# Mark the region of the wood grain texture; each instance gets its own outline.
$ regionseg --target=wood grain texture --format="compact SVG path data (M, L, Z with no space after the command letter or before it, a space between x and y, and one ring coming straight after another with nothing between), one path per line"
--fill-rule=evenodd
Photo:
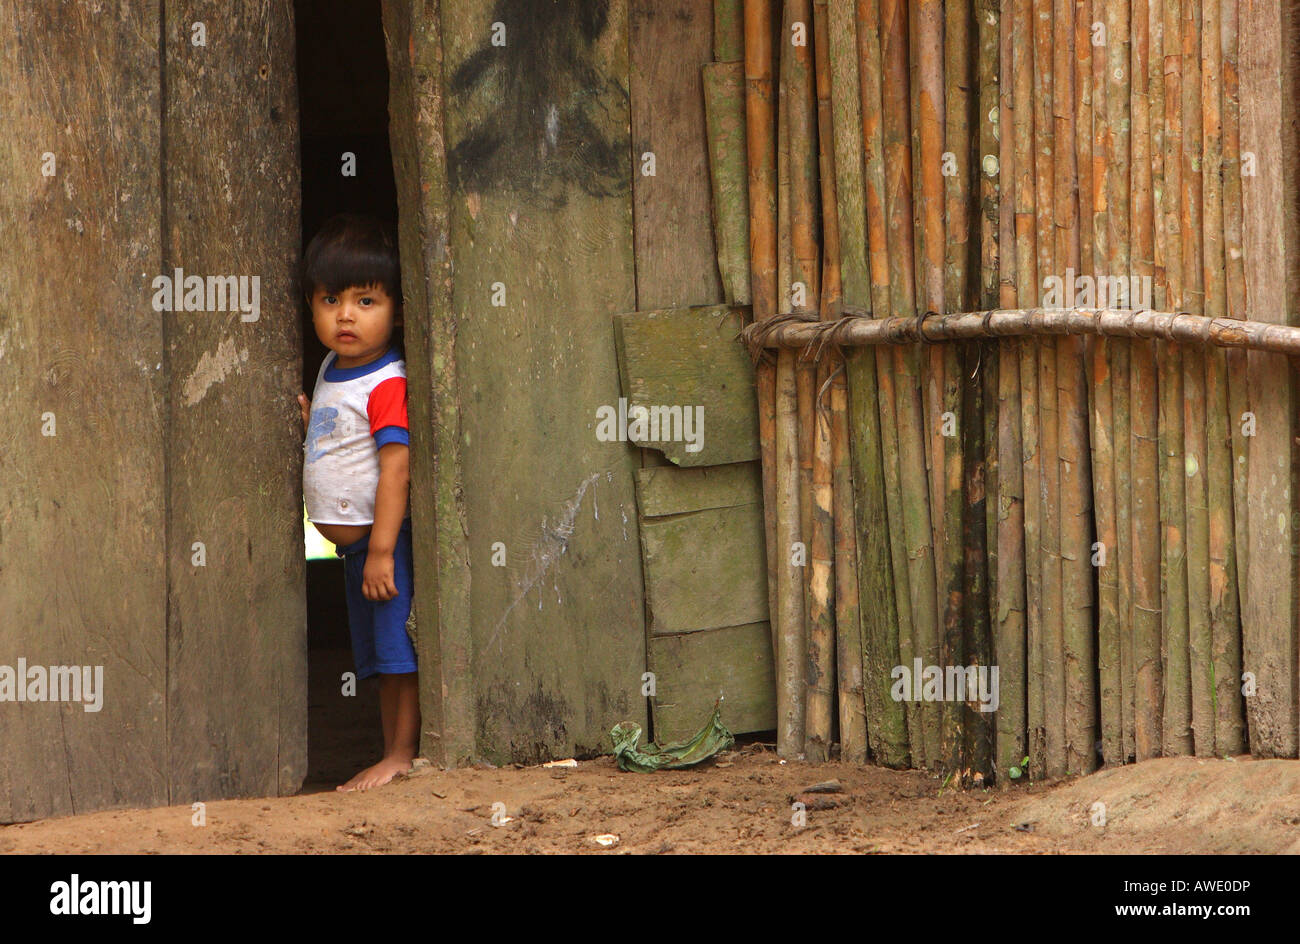
M160 119L157 5L134 5L117 13L43 4L6 4L0 15L0 227L23 248L0 254L0 362L7 379L0 391L0 465L7 485L0 503L0 600L6 615L0 634L3 664L103 666L102 709L50 702L0 702L0 823L113 807L161 805L168 802L166 746L166 583L164 318L151 308L151 282L161 266ZM43 153L54 155L54 176L42 176Z
M453 252L447 238L451 210L443 116L447 105L440 13L435 10L416 17L408 4L386 0L383 9L389 66L394 172L401 205L410 209L399 220L404 302L408 315L406 334L408 389L429 391L429 396L408 397L410 428L427 432L412 438L410 462L412 481L426 484L412 489L413 544L421 692L421 753L436 763L457 767L475 759L475 711L470 608L471 592L467 513L464 499L457 319L453 303Z
M1255 675L1259 692L1246 700L1250 751L1264 757L1295 757L1297 752L1297 705L1295 544L1298 530L1295 525L1295 382L1293 365L1254 352L1248 356L1248 393L1258 432L1249 441L1247 508L1249 537L1247 583L1242 606L1243 636L1243 671ZM1297 154L1294 135L1295 88L1290 76L1294 69L1294 24L1277 3L1245 0L1240 4L1239 41L1241 151L1254 154L1256 175L1243 177L1243 251L1248 315L1253 319L1288 324L1297 324L1294 208L1286 207L1287 194L1294 195Z
M711 212L709 164L701 67L712 59L712 0L628 0L628 39L636 293L636 308L641 310L722 302L723 292L716 264ZM641 169L645 154L654 154L655 174L647 177Z
M633 487L634 452L627 444L596 439L596 409L617 403L619 391L611 317L635 308L628 91L628 5L624 0L546 5L455 0L441 5L448 96L445 119L450 194L450 246L456 265L452 297L461 410L459 432L469 560L482 576L471 583L470 606L476 754L498 763L609 750L608 730L615 720L645 720L640 678L645 664L643 592ZM495 17L506 25L506 46L492 46L490 25ZM507 545L507 567L491 568L492 544ZM505 288L505 306L493 306L494 283Z
M723 479L702 479L696 474L706 470L663 468L641 469L637 476L642 519L640 529L646 585L648 632L653 636L762 622L768 619L761 507L758 501L759 471L754 463L743 463ZM747 495L750 501L738 504L735 497L717 494L720 484L741 484L733 493Z
M164 273L181 266L187 273L260 277L262 310L256 322L230 312L177 312L167 317L168 413L168 759L173 803L218 796L256 796L295 793L305 776L307 713L305 567L300 540L301 428L293 398L300 387L302 337L295 277L300 229L293 14L288 3L232 8L227 5L165 3ZM209 46L191 46L190 23L209 24ZM191 566L192 543L206 544L206 567Z
M696 633L655 637L650 643L649 667L656 675L657 697L654 702L655 737L659 743L691 737L708 717L715 700L722 695L721 720L734 734L772 730L776 725L776 709L772 696L776 685L767 637L769 632L766 622Z

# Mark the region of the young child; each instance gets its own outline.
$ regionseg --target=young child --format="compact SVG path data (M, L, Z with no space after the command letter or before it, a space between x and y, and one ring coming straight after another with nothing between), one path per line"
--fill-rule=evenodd
M299 394L305 432L303 486L308 518L345 561L345 589L357 679L379 675L384 751L383 758L336 789L347 791L376 787L409 770L418 748L420 722L415 654L406 630L413 594L405 363L400 346L401 308L399 259L393 242L377 219L344 213L327 221L306 249L301 279L318 337L331 351L322 364L311 400Z

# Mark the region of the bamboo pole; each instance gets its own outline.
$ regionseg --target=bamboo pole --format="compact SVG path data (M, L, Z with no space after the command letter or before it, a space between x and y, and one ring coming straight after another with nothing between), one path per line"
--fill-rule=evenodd
M1042 558L1040 546L1041 500L1041 468L1039 442L1038 366L1043 343L1035 341L1019 344L1020 402L1021 406L1026 606L1026 733L1025 754L1031 758L1031 775L1041 777L1044 754L1042 646ZM1033 59L1034 15L1033 0L1015 0L1013 55L1014 97L1020 105L1014 113L1014 150L1017 157L1015 207L1016 231L1016 277L1019 305L1035 306L1040 300L1036 182L1039 156L1034 146L1035 102L1042 91L1035 85Z
M968 346L968 362L961 376L976 376L981 439L978 453L984 469L973 463L966 473L966 502L973 528L973 539L967 542L965 589L967 635L964 642L969 664L996 665L993 631L997 611L999 458L998 443L1000 346L997 342L985 341ZM974 195L978 225L978 281L971 281L977 307L990 308L998 305L1000 220L999 215L1000 94L999 79L1001 43L1000 0L981 0L974 7L976 28L975 109L979 129L972 141L974 167L980 183ZM995 756L996 724L990 713L968 706L966 752L970 769L981 773L986 784L996 775Z
M744 0L745 101L749 228L750 287L753 321L760 324L773 316L777 309L775 217L775 165L772 90L771 0ZM769 618L774 664L780 666L776 513L775 363L765 358L756 365L756 390L764 503L764 524ZM780 687L778 683L778 709L781 713Z
M1054 339L1043 342L1039 354L1040 535L1042 622L1040 661L1044 690L1041 753L1034 768L1041 776L1058 777L1067 774L1065 717L1066 708L1060 544L1061 516L1059 464L1058 379L1058 347ZM1038 236L1039 274L1064 275L1056 239L1055 182L1055 96L1053 0L1034 0L1035 14L1034 54L1036 183L1035 193Z
M813 526L811 530L811 601L809 627L809 700L805 752L809 761L820 762L829 757L841 694L837 693L838 651L844 641L836 639L836 587L835 470L832 466L833 406L827 389L832 372L842 377L842 360L833 355L810 363L815 382L809 398L813 401ZM831 137L831 83L827 69L826 4L822 0L810 5L805 2L799 13L812 15L804 22L814 43L802 50L809 53L816 109L812 116L816 138L816 184L822 197L822 239L827 248L819 281L818 317L823 321L833 320L832 306L840 305L840 233L835 211L835 181ZM845 632L852 633L853 650L861 658L862 644L855 627L844 626ZM866 747L866 728L857 737L850 733L854 749ZM841 407L840 424L844 423L844 411ZM833 282L828 294L827 278Z
M1058 339L1058 470L1061 507L1060 552L1061 563L1062 687L1064 716L1063 745L1066 772L1088 772L1095 768L1096 690L1091 670L1096 658L1093 632L1092 510L1088 426L1087 374L1083 338L1069 336ZM1058 143L1054 164L1054 211L1057 223L1057 260L1069 270L1079 271L1081 250L1077 160L1080 138L1076 122L1077 109L1075 79L1078 70L1074 0L1057 0L1054 21L1054 89L1055 139ZM1090 141L1090 129L1082 131L1082 141Z
M1123 738L1120 763L1136 756L1137 704L1155 704L1159 688L1138 695L1138 684L1147 678L1140 667L1147 661L1159 664L1160 616L1160 544L1158 479L1159 469L1157 372L1154 344L1132 344L1130 350L1132 452L1130 457L1132 505L1130 523L1133 569L1132 623L1120 639L1126 653L1122 681ZM1138 0L1132 5L1131 46L1131 199L1130 203L1131 271L1149 286L1154 279L1155 230L1150 97L1148 91L1151 54L1150 8L1147 0Z
M714 60L718 62L730 62L743 60L744 51L744 25L743 0L714 0L714 39L713 46Z
M818 212L815 101L811 47L813 40L811 0L786 0L788 27L783 44L783 59L789 59L786 95L789 119L788 126L792 310L816 316L820 308L820 251L817 229ZM824 553L829 557L829 531L817 536L814 471L817 428L815 420L816 365L804 357L795 362L798 410L799 496L800 530L809 559L802 569L804 588L804 632L807 645L806 668L809 691L805 719L805 753L815 762L825 759L830 745L833 694L825 685L828 668L834 665L832 653L827 652L827 643L834 637L829 622L829 561L816 562L816 543L822 539ZM829 463L829 440L822 447Z
M849 384L863 384L860 365L865 360L871 367L870 410L851 417L864 425L856 427L855 439L872 442L875 462L871 473L862 474L864 503L872 502L868 544L887 544L880 487L879 432L875 416L874 359L869 352L855 351L850 356L857 364L856 376L850 379L848 358L835 355L829 378L833 518L836 681L840 760L863 765L869 757L869 728L885 724L879 704L869 704L864 677L869 646L860 605L859 579L867 576L869 599L886 601L892 608L892 582L888 567L888 552L883 546L866 550L886 566L864 576L859 560L857 537L859 523L869 512L856 510L854 463L865 466L850 443ZM825 0L814 0L819 135L823 139L821 174L824 239L822 307L824 317L836 318L847 291L853 301L869 304L869 277L867 272L857 54L854 10L842 4L831 10ZM895 652L885 671L897 662ZM858 453L866 453L865 441Z
M938 67L923 58L925 68L938 74L934 136L925 134L925 82L920 103L923 109L922 146L929 140L936 149L932 156L923 151L923 189L938 187L938 213L932 212L929 198L923 214L927 293L937 283L936 312L969 307L967 292L970 247L971 153L970 119L971 55L970 7L965 3L935 4L937 47L930 41L926 48L938 51ZM967 665L963 618L967 610L965 598L965 564L974 542L966 506L964 467L968 452L972 457L981 450L982 419L967 401L973 397L962 385L964 346L946 345L930 351L931 378L941 377L937 451L932 458L939 471L941 514L936 560L941 621L940 666ZM966 708L965 701L943 701L941 731L944 765L948 771L959 771L968 766L964 752ZM943 417L951 417L956 430L946 431ZM944 175L944 163L950 156L953 173ZM928 170L929 159L936 160L935 173ZM938 280L931 274L937 265Z
M1235 604L1237 628L1221 651L1216 639L1216 674L1218 709L1216 720L1216 750L1227 757L1245 751L1244 705L1239 684L1242 672L1241 623L1241 590L1247 586L1247 529L1248 441L1243 423L1249 409L1245 351L1229 350L1225 355L1228 410L1227 422L1231 444L1233 530L1229 546L1232 556L1228 564L1229 607ZM1242 196L1240 166L1240 121L1238 55L1238 0L1220 0L1220 29L1222 104L1223 241L1225 261L1224 300L1226 317L1245 318L1246 308L1242 244Z
M864 609L864 667L869 715L868 734L874 759L888 766L901 768L909 763L908 718L904 705L890 698L893 666L913 664L901 652L913 637L909 585L909 556L906 549L896 410L899 394L896 388L893 352L879 348L863 357L848 356L855 457L861 457L855 473L855 495L859 516L859 584L866 589L872 604ZM844 126L850 128L854 117L862 123L857 145L862 155L863 191L871 312L882 319L891 313L891 269L887 234L882 117L881 26L879 0L858 0L855 8L860 100L837 109L836 134L840 127L837 116L846 115ZM846 8L838 4L831 11L834 19ZM876 496L874 483L882 482L884 495ZM879 442L870 434L878 420ZM887 527L878 527L883 513Z
M1021 343L1013 338L998 342L998 403L997 552L996 613L994 618L995 650L1000 682L1000 706L996 716L996 779L1001 785L1009 782L1009 769L1020 764L1026 749L1025 577L1025 522L1021 425L1020 379ZM999 67L999 253L1000 303L1004 308L1017 305L1018 272L1016 190L1017 161L1014 133L1017 114L1029 106L1015 96L1012 65L1017 25L1013 0L1001 0Z
M1115 546L1111 555L1116 577L1116 607L1118 619L1107 660L1114 667L1113 677L1119 682L1113 720L1120 738L1110 744L1115 753L1106 760L1122 763L1124 712L1133 656L1131 629L1133 622L1135 553L1132 543L1132 411L1130 376L1131 345L1124 340L1107 344L1113 403L1112 428L1114 479ZM1104 266L1096 272L1099 287L1117 284L1110 279L1119 278L1127 288L1131 271L1131 227L1129 201L1132 188L1130 153L1131 90L1130 9L1126 1L1106 5L1106 99L1104 143L1106 230ZM1138 300L1106 299L1108 305L1138 306Z
M996 337L1051 337L1073 335L1091 335L1224 348L1257 351L1292 357L1300 356L1300 325L1199 316L1181 312L1122 309L1056 308L1010 309L879 319L856 307L844 305L841 312L848 323L836 326L836 342L845 347L872 345L909 346L921 340L929 343ZM787 323L762 333L760 324L745 328L740 335L749 343L761 336L764 348L801 348L818 343L825 328L815 323Z
M1070 258L1079 273L1094 271L1094 230L1096 215L1094 187L1094 62L1092 40L1094 29L1093 0L1074 0L1074 40L1075 172L1077 176L1078 252ZM1106 481L1107 467L1097 461L1098 440L1096 433L1100 406L1094 375L1097 360L1096 348L1106 345L1103 339L1087 338L1079 344L1081 360L1078 370L1085 383L1079 402L1087 414L1088 431L1084 452L1088 461L1094 539L1106 543L1107 525L1113 529L1113 511L1108 506L1098 507L1098 495L1108 499L1113 493L1113 481ZM1101 627L1106 625L1106 611L1102 591L1107 576L1113 574L1113 568L1094 566L1094 553L1091 545L1072 550L1087 567L1075 576L1075 593L1080 578L1090 590L1094 576L1098 583L1094 605L1097 612L1098 636L1102 638ZM1067 686L1071 688L1071 708L1081 694L1079 682L1085 675L1091 684L1092 674L1071 663L1083 641L1080 637L1081 621L1071 607L1067 607L1067 619L1074 618L1067 626ZM1081 630L1088 636L1087 645L1097 652L1101 648L1090 639L1094 628L1089 624ZM1103 675L1100 696L1104 719L1107 694ZM1097 660L1095 655L1087 660L1090 666ZM1101 724L1103 736L1107 733L1106 725Z
M1164 671L1161 753L1168 756L1192 752L1186 551L1186 526L1182 351L1179 345L1171 344L1160 355L1160 437L1162 458L1160 503L1163 522L1162 561L1162 660ZM1164 0L1162 38L1164 53L1164 184L1162 210L1165 221L1165 274L1169 307L1180 309L1187 305L1183 285L1183 243L1181 197L1183 189L1181 13L1181 0Z
M715 236L717 264L722 283L724 301L729 305L751 305L748 184L743 145L745 132L743 64L739 62L705 63L701 71L711 189L711 215Z
M806 727L806 669L807 651L805 585L807 545L803 534L800 494L800 415L795 351L782 351L778 353L776 394L778 578L778 598L780 649L778 668L778 753L788 758L803 755ZM778 96L777 203L778 286L784 301L783 313L791 308L792 257L789 76L793 58L786 46L790 42L791 4L785 4L779 49L780 85Z
M1117 763L1122 750L1122 647L1120 643L1119 572L1121 566L1116 513L1117 492L1120 486L1115 461L1112 340L1102 337L1089 344L1090 423L1094 492L1094 516L1098 546L1095 553L1097 582L1097 656L1103 756L1107 763ZM1106 0L1093 0L1089 12L1089 66L1087 73L1094 121L1087 130L1089 171L1086 192L1081 171L1081 202L1086 206L1087 254L1081 253L1081 265L1092 277L1107 271L1108 233L1108 175L1115 170L1107 157L1109 96L1106 70L1113 15ZM1093 23L1106 28L1106 45L1092 49Z
M892 350L900 480L904 527L902 535L907 547L909 604L912 614L912 635L905 647L900 637L900 657L904 666L912 666L912 659L921 658L923 665L934 665L938 654L935 565L929 494L925 477L926 453L922 432L925 427L921 401L918 351L899 347ZM907 5L900 0L881 0L882 102L886 217L888 224L891 311L909 316L916 311L912 202L912 164L910 138ZM908 728L913 766L933 766L939 762L939 717L929 702L908 703Z
M1207 564L1206 585L1210 650L1208 654L1209 678L1203 681L1211 715L1204 733L1198 728L1196 747L1198 754L1220 753L1217 732L1228 725L1232 689L1222 683L1229 655L1239 631L1236 592L1235 556L1233 552L1231 439L1228 429L1227 361L1224 351L1203 352L1206 414L1207 418L1205 456ZM1201 33L1198 37L1201 70L1202 138L1201 142L1204 314L1213 317L1226 316L1226 257L1224 253L1222 171L1222 75L1221 0L1205 0L1202 10Z
M1184 402L1184 427L1186 526L1186 558L1188 590L1189 681L1192 718L1193 749L1198 756L1212 756L1215 708L1213 703L1212 634L1209 616L1210 594L1209 529L1207 475L1207 365L1203 350L1191 349L1183 351ZM1203 198L1201 164L1203 136L1200 41L1202 0L1184 0L1181 11L1183 178L1180 206L1183 247L1184 309L1199 315L1204 311Z
M1166 586L1167 563L1164 524L1169 490L1166 486L1164 451L1167 435L1160 423L1160 417L1166 408L1166 372L1161 359L1156 366L1156 507L1158 515L1155 540L1159 550L1157 619L1154 628L1147 623L1135 626L1133 680L1134 714L1134 758L1139 761L1159 755L1163 742L1163 638L1167 619L1164 608L1168 596ZM1147 0L1147 19L1146 28L1148 63L1146 79L1146 115L1150 130L1148 147L1151 171L1153 304L1163 310L1168 308L1167 274L1168 236L1163 209L1167 187L1164 172L1165 131L1164 116L1163 0ZM1166 345L1156 344L1154 356L1159 358L1168 353Z

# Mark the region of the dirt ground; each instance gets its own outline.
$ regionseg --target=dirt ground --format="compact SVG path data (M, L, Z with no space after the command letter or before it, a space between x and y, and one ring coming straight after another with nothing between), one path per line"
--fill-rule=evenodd
M953 790L925 773L840 764L783 763L766 744L750 743L691 770L641 774L621 773L610 756L581 762L574 768L475 768L446 771L426 765L393 784L365 793L339 794L322 785L294 797L208 802L205 827L192 826L190 806L105 812L0 827L0 853L845 853L1300 853L1300 760L1164 758L1052 784L1015 784L1010 790ZM804 787L838 779L844 792L807 796L806 827L792 825L792 800ZM1097 803L1104 804L1105 826L1093 825ZM616 834L617 843L603 847L594 836ZM815 809L816 796L837 804L830 809ZM493 808L509 819L493 825Z

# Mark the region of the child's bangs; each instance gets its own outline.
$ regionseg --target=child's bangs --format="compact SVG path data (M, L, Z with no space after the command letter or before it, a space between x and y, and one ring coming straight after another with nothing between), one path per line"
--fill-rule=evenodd
M318 256L309 264L305 279L309 293L314 293L316 289L323 289L330 294L337 294L350 287L367 287L380 284L395 302L399 300L399 278L397 267L386 254L343 244L323 246Z

